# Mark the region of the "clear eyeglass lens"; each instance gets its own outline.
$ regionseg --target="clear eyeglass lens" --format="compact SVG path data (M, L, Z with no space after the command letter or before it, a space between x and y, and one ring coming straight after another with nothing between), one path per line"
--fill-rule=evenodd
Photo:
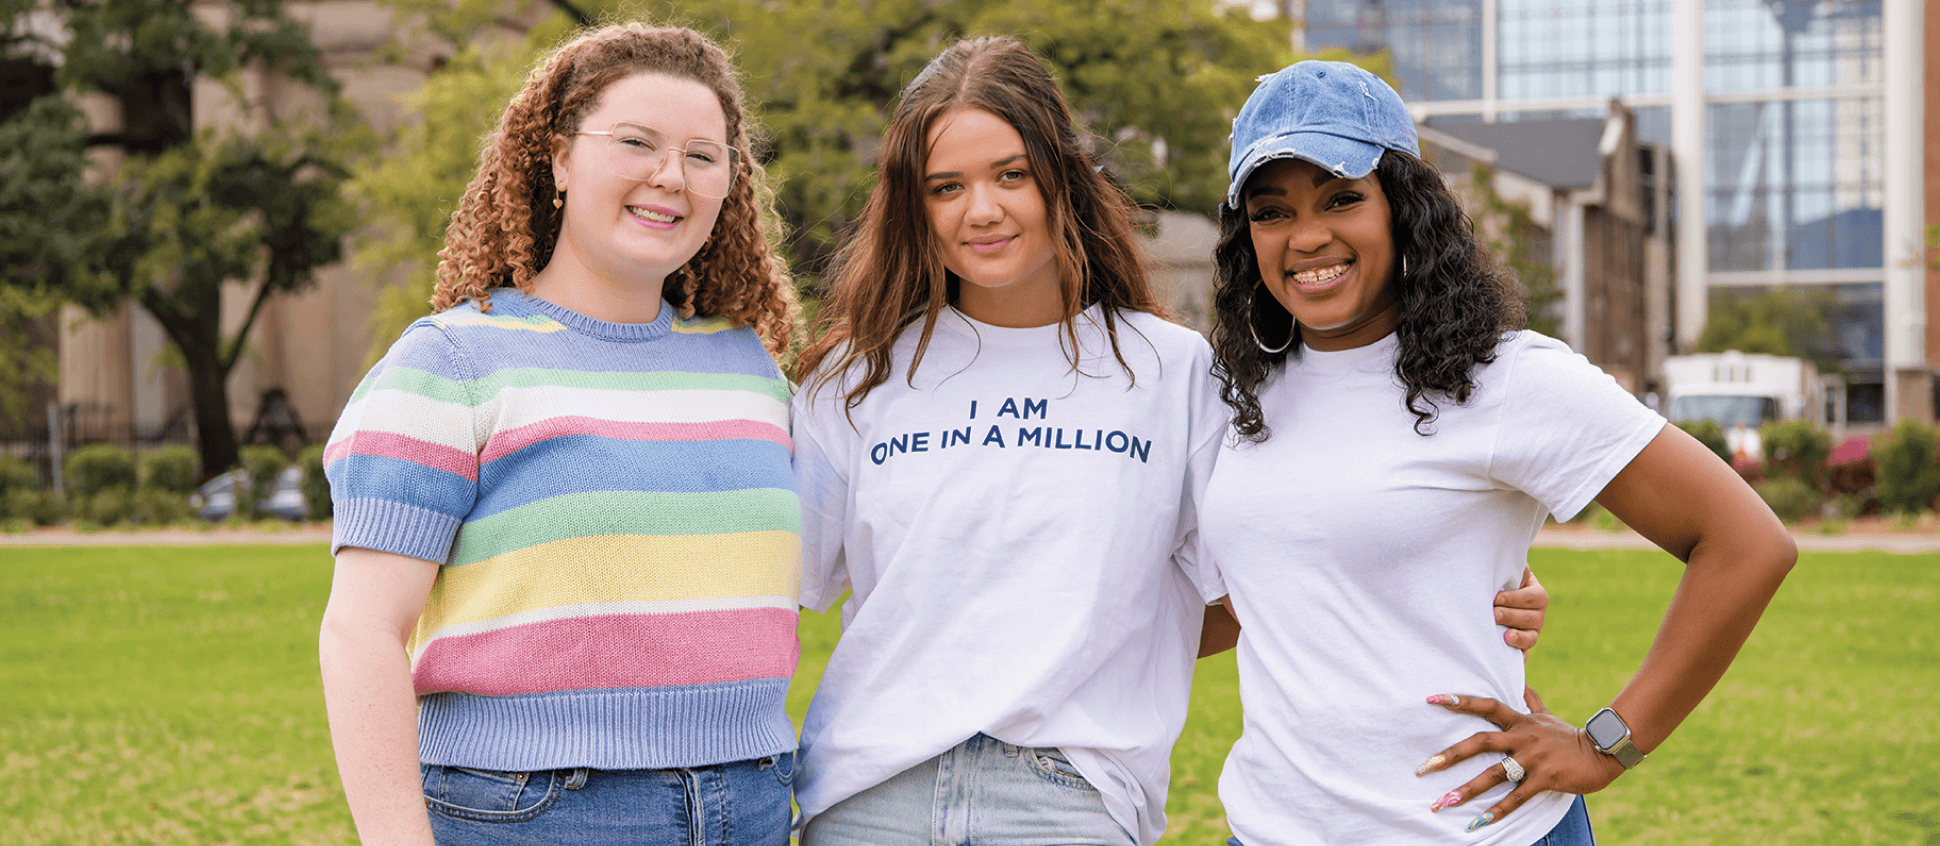
M674 147L662 133L650 127L620 122L608 133L586 133L591 134L608 134L613 147L620 155L619 160L624 162L622 176L638 181L648 181L662 168L669 152L678 152L681 156L680 164L689 191L698 195L717 199L726 197L732 184L734 158L732 149L720 143L709 140L699 139L689 141L684 148Z

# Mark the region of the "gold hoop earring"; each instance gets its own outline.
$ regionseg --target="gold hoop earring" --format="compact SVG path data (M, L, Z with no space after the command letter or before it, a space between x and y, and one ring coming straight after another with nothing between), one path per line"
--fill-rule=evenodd
M1270 348L1261 340L1256 328L1255 316L1257 311L1257 299L1255 294L1261 285L1256 284L1249 294L1249 302L1247 312L1247 320L1249 332L1259 349L1268 355L1276 355L1284 352L1292 345L1296 333L1294 327L1290 326L1287 340L1276 348Z

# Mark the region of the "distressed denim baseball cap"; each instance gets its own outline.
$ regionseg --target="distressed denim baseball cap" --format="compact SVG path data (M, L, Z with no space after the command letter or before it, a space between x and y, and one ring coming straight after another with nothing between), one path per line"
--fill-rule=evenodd
M1420 156L1415 124L1397 93L1379 77L1351 63L1307 59L1263 77L1234 120L1229 174L1231 181L1226 199L1227 207L1238 208L1240 192L1255 169L1269 160L1300 157L1349 180L1364 177L1374 170L1384 150L1397 150Z

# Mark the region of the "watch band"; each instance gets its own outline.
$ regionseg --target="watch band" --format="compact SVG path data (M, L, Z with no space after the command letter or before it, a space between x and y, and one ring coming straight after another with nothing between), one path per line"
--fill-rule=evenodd
M1612 756L1626 769L1634 768L1648 756L1633 743L1630 731L1626 723L1609 707L1600 711L1587 722L1585 727L1594 745L1601 751ZM1614 723L1619 731L1619 736L1606 744L1596 737L1600 732L1591 728L1591 724L1607 724Z

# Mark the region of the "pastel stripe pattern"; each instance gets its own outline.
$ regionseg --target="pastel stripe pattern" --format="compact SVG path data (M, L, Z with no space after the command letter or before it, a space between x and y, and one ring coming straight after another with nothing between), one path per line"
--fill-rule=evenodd
M425 761L491 769L694 766L773 755L792 748L794 734L782 703L800 652L795 632L800 581L799 506L789 465L788 384L751 330L717 318L681 320L667 304L653 324L607 324L502 288L486 313L471 304L416 322L354 391L324 452L335 512L333 548L362 547L435 561L441 568L409 645Z

